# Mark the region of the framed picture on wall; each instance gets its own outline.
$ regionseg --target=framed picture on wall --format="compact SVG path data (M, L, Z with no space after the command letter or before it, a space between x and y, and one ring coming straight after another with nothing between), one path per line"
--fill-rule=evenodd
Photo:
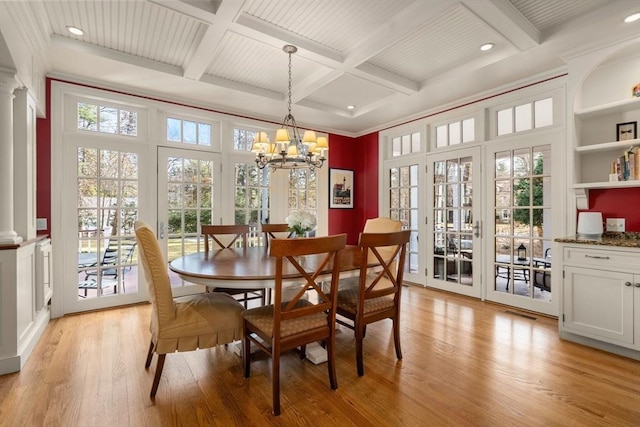
M354 191L354 174L353 170L331 168L329 171L329 208L354 208Z
M637 122L628 122L622 123L617 124L617 141L622 141L636 139L637 137Z

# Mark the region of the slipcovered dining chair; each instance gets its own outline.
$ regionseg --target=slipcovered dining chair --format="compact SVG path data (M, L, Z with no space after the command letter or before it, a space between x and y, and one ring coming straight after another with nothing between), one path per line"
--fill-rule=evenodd
M205 253L209 252L210 248L209 240L213 242L211 246L216 249L231 249L238 245L245 250L247 247L247 236L250 231L250 226L246 224L237 224L233 225L201 225L201 233L204 238L204 247ZM266 289L247 289L207 286L207 290L226 293L233 296L237 296L237 300L243 303L246 309L248 306L248 302L252 300L260 300L261 305L265 305L266 293Z
M402 230L402 225L401 221L396 220L386 217L379 217L375 218L371 218L366 220L363 232L368 233L373 233L394 232Z
M355 331L356 345L356 358L357 372L359 376L364 376L363 347L366 325L385 319L391 319L393 324L395 352L398 359L402 359L400 339L400 313L401 293L407 243L409 242L411 230L404 230L390 233L361 233L359 237L359 245L361 252L361 263L356 287L350 284L345 286L341 283L338 292L337 310L338 318L336 322ZM372 274L369 264L380 264ZM392 249L391 253L385 252Z
M335 329L337 286L339 272L340 252L346 245L346 233L334 236L298 239L274 239L271 244L270 255L276 259L275 299L274 304L247 310L242 314L244 339L243 354L244 372L245 378L249 378L251 362L251 343L272 358L272 394L274 415L280 415L280 363L281 353L300 347L304 359L306 344L322 340L326 345L329 377L331 389L337 389L337 381L335 367ZM288 274L283 265L290 267L290 263L303 277L300 283L287 285L287 294L293 297L287 301L283 301L283 282ZM331 270L331 282L329 291L325 292L320 281L320 274ZM308 260L304 267L300 265L300 257L313 254L319 254L318 262Z
M143 268L149 291L149 296L152 304L150 329L151 333L151 341L146 361L145 368L149 368L154 352L158 355L156 370L151 390L150 397L153 398L156 394L162 372L166 354L207 348L240 340L242 336L242 326L241 313L243 309L242 305L229 295L221 293L205 293L173 298L167 270L167 266L155 235L150 226L142 221L135 221L135 232L139 250L140 262Z

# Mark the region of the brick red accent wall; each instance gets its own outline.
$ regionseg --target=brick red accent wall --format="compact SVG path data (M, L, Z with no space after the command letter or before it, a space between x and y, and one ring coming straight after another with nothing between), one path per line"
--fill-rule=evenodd
M589 191L589 207L588 211L597 212L602 212L603 219L610 218L625 218L626 231L640 232L640 188L620 188L618 189L593 189Z
M38 234L50 234L51 220L51 125L50 121L51 113L50 109L51 85L51 79L46 79L46 118L38 118L36 122L36 153L37 157L36 162L36 216L39 218L47 218L48 230L39 230Z

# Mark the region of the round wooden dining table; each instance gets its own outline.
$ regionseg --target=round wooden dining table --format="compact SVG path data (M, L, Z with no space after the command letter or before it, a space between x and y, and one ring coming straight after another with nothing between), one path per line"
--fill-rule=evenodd
M220 281L224 281L224 288L257 289L273 287L276 273L276 258L269 255L268 250L260 246L244 248L228 248L194 253L174 259L169 264L170 270L176 273L184 280L214 287L220 286ZM349 245L340 252L340 264L341 278L357 274L360 266L361 252L359 246ZM299 262L304 269L311 272L324 260L324 254L319 255L309 255L299 258ZM304 276L285 258L283 265L283 279L294 282ZM330 275L334 264L330 263L323 270L323 274Z

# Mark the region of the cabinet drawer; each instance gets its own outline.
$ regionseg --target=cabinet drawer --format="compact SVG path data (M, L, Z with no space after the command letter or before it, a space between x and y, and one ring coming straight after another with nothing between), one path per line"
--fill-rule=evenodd
M564 264L569 265L584 266L593 268L612 269L619 271L634 273L640 272L640 251L623 251L612 249L597 249L578 247L564 247Z

